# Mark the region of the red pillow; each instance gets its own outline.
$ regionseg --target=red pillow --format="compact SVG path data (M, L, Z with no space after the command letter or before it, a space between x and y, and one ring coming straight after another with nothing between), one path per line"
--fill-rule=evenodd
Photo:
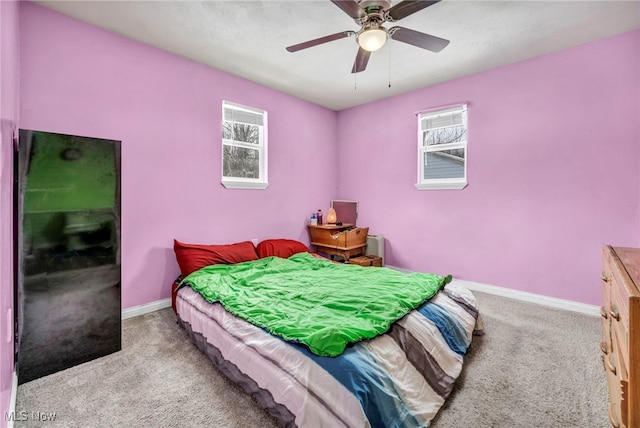
M174 249L181 272L184 277L197 270L203 267L216 264L232 264L259 259L253 243L249 241L226 245L209 245L187 244L174 240Z
M309 252L308 246L298 241L287 239L271 239L260 242L257 247L258 256L261 258L272 256L283 258L287 258L297 253L304 252Z

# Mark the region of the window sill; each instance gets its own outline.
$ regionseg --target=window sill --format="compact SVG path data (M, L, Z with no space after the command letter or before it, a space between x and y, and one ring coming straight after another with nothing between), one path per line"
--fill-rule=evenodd
M419 190L458 190L462 189L466 187L468 183L465 181L441 181L435 182L428 182L418 183L414 186Z
M224 180L220 182L225 188L230 189L264 189L268 187L268 182L250 182L240 181Z

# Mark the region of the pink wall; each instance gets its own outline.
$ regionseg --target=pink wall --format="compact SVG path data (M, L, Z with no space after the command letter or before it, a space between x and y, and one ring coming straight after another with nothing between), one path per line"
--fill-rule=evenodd
M172 248L173 239L198 243L225 243L256 238L285 237L307 241L306 220L313 210L326 207L337 189L335 160L337 131L336 113L248 81L112 34L31 3L24 3L20 8L21 27L27 30L21 32L21 66L23 78L21 84L21 128L122 140L122 305L126 308L170 297L170 285L179 271ZM223 99L267 110L269 117L269 187L265 190L227 190L220 184L221 164L221 105Z
M339 197L360 200L360 223L371 226L371 233L381 233L387 238L387 263L415 270L454 274L454 277L597 305L602 301L599 281L602 244L636 246L640 244L640 132L639 122L640 30L614 37L340 112L338 116L339 172ZM469 100L468 187L463 190L418 191L414 186L417 180L417 122L414 111ZM367 160L356 163L348 161L355 158Z
M13 324L13 246L12 199L13 191L12 180L13 174L12 137L17 128L19 96L18 73L19 62L18 47L18 3L14 1L0 1L0 198L1 202L0 207L0 410L2 417L9 406L14 367ZM3 416L0 421L0 428L7 425Z

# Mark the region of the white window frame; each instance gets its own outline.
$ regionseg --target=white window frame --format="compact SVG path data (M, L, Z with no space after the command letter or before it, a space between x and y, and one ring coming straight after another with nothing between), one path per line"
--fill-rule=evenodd
M464 189L467 185L467 174L468 156L467 143L468 137L467 114L467 103L461 103L440 108L428 110L416 113L418 117L418 180L415 186L418 190L441 189ZM423 145L424 134L430 130L443 128L434 128L422 129L422 121L426 118L448 115L457 113L462 111L462 122L467 132L465 141L427 146ZM438 152L446 150L458 149L463 148L465 152L464 163L464 178L450 178L428 179L424 179L425 163L425 154L429 152Z
M236 189L265 189L268 185L268 167L267 134L267 112L256 108L244 106L239 104L223 100L222 105L222 115L221 130L220 134L222 142L221 147L221 183L225 188ZM225 119L225 111L229 110L244 111L249 113L262 115L263 119L263 125L248 124L259 127L259 145L223 138L223 131L225 122L238 123L244 123L231 121ZM224 176L224 150L225 146L239 147L253 149L259 151L259 178L252 178Z

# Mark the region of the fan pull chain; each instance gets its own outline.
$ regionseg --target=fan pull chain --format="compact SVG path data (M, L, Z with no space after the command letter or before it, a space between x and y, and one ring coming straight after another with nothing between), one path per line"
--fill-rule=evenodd
M388 46L388 77L389 75L388 87L391 88L391 43L389 43Z
M357 74L359 73L353 73L354 75L354 91L357 90Z

